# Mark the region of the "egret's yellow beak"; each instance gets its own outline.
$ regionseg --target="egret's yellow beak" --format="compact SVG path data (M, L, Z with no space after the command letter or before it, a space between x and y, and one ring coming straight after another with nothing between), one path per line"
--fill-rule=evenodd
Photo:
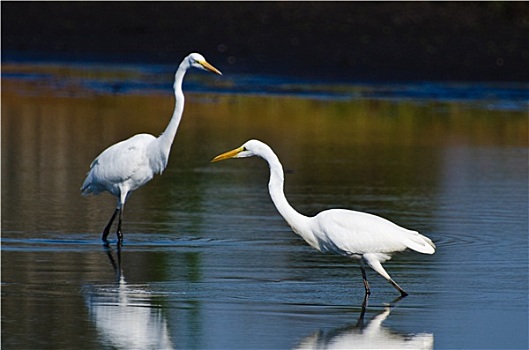
M206 61L205 60L203 61L199 61L199 62L204 68L217 74L222 75L222 73L216 68Z
M236 156L241 152L244 151L244 147L239 147L239 148L223 153L215 157L215 158L211 160L211 162L215 162L227 159L232 158Z

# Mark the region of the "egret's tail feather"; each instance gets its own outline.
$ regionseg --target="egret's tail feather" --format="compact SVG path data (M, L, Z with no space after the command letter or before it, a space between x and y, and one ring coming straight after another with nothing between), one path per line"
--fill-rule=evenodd
M413 235L409 237L407 244L406 244L408 248L421 253L426 254L434 254L436 247L434 243L427 237L420 234L416 232L413 232Z

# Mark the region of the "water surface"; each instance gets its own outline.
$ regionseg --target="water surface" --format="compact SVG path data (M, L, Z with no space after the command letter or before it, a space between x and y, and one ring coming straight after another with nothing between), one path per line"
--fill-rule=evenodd
M116 203L110 195L83 198L78 191L92 159L109 145L140 132L161 133L172 112L171 71L165 67L44 66L46 65L3 65L2 90L2 345L3 349L120 348L329 348L335 346L389 348L528 348L528 322L528 151L527 88L519 85L415 84L371 85L366 83L333 85L248 76L219 77L193 72L186 77L186 108L166 172L132 195L124 213L125 245L121 252L101 246L100 234ZM411 295L397 302L395 290L373 271L368 271L373 293L365 311L362 307L364 289L356 262L314 251L290 230L272 205L267 192L268 168L261 159L249 159L210 164L209 160L220 153L238 146L251 137L272 145L286 169L286 195L297 210L309 216L327 208L342 207L374 213L429 236L437 245L437 253L431 256L414 253L399 254L385 264L389 273Z

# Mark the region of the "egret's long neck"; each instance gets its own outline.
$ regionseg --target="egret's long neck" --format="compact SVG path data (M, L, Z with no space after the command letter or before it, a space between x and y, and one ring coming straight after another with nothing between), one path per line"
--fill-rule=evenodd
M161 173L167 165L168 160L172 144L176 134L178 127L180 123L184 108L184 95L182 89L182 82L187 69L183 62L176 71L174 83L175 106L173 114L165 130L151 145L150 150L152 155L151 159L152 165L156 173Z
M263 158L268 162L270 169L269 192L272 200L279 212L295 232L303 236L303 228L308 218L295 210L288 202L284 193L284 173L283 168L277 156L270 149Z
M184 76L186 72L186 68L181 64L177 70L175 74L175 80L173 85L175 98L175 106L174 111L169 123L164 131L158 139L158 141L163 152L168 156L171 146L176 134L178 127L180 123L184 108L184 95L182 89L182 84Z

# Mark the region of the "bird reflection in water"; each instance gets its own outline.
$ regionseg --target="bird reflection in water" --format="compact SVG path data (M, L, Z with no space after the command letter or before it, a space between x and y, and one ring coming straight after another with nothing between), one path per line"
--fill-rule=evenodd
M402 297L397 298L391 305L385 307L384 311L377 315L366 324L364 324L364 319L368 297L366 296L362 305L362 309L357 324L325 331L320 330L303 339L295 349L433 349L434 337L432 333L406 334L399 334L382 325L389 315L395 303L399 301Z
M113 253L110 247L106 247L106 252L116 273L117 284L110 285L90 286L85 297L91 320L95 323L97 331L105 345L118 349L173 349L168 330L168 326L161 309L153 305L150 292L140 287L127 284L121 266L121 251L117 250L117 259L114 259Z

